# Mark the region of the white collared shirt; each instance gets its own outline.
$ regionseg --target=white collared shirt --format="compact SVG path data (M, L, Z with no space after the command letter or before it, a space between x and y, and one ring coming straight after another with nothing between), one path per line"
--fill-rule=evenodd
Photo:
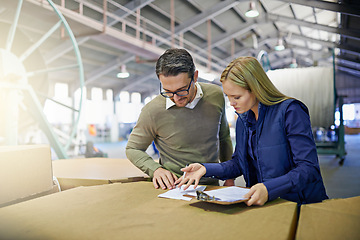
M192 102L188 103L185 107L191 109L193 109L197 104L202 97L203 96L203 92L199 83L197 81L195 84L197 91L195 96ZM166 109L168 109L175 105L177 105L169 98L167 98L166 101Z

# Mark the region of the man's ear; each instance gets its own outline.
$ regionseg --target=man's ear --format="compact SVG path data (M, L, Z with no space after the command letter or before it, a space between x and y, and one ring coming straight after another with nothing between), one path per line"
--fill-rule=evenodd
M195 70L194 75L194 83L196 83L198 79L198 70Z

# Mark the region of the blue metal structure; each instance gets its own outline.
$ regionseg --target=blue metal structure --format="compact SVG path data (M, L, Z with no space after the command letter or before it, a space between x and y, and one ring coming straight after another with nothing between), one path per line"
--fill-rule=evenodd
M35 72L29 72L20 75L16 72L7 74L0 75L0 90L6 92L10 92L8 100L16 100L11 103L3 103L6 104L12 104L14 116L18 116L17 110L19 106L21 99L23 99L22 103L25 105L28 112L36 121L49 140L51 146L54 150L59 158L68 158L67 150L71 144L76 133L81 111L83 91L84 81L84 71L80 51L73 33L64 17L51 0L47 0L47 2L52 8L59 20L53 27L36 42L20 55L17 58L15 62L19 67L19 69L25 69L22 63L28 57L46 41L57 30L62 26L65 30L72 44L75 55L78 64L69 66L60 66L56 68L38 70ZM63 70L69 68L78 68L78 75L80 83L80 101L77 109L70 107L69 108L75 111L77 116L73 119L72 129L69 138L64 146L61 144L51 125L43 112L43 108L33 88L27 81L27 77L36 75L36 74ZM13 21L8 34L5 49L1 53L6 56L15 56L11 51L15 37L19 19L21 14L21 9L23 4L23 0L19 0ZM7 139L5 135L4 145L16 145L17 138ZM17 75L17 81L9 81L10 77L6 75L13 75ZM7 123L18 119L13 120L11 115L4 117L8 118ZM11 132L6 135L9 136L19 133L16 132ZM5 130L8 126L3 126ZM8 107L3 109L10 109Z
M319 154L324 154L335 155L340 158L339 164L342 165L344 162L346 153L345 146L345 130L343 116L343 96L339 96L337 93L336 88L336 84L335 63L335 56L334 49L332 50L333 56L333 76L334 98L334 109L336 109L337 101L340 114L340 123L337 129L336 128L337 141L333 142L316 142L318 155Z

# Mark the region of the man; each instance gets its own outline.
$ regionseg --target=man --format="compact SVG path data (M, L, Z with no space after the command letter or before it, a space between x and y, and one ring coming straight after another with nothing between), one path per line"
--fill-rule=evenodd
M198 83L198 72L195 68L191 55L185 49L168 49L158 60L156 64L156 73L160 81L160 88L161 94L143 107L136 125L130 135L126 148L126 155L132 163L151 177L155 188L171 189L175 187L174 183L182 174L180 169L191 163L197 162L204 163L208 162L213 163L231 159L233 149L225 113L225 101L221 88L213 84ZM159 162L155 161L145 152L153 140L160 154ZM207 178L201 180L199 184L217 185L219 180ZM234 185L234 180L227 180L226 185Z

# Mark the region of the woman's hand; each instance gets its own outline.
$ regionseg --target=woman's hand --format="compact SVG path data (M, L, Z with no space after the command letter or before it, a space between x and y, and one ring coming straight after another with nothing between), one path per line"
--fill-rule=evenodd
M194 189L195 188L198 186L200 179L206 172L206 168L202 165L198 163L193 163L195 164L191 164L185 168L179 169L184 172L184 175L178 179L175 183L178 187L180 187L187 182L188 183L184 186L184 190L186 190L194 181L195 183Z
M263 183L260 183L253 185L248 193L244 195L244 198L249 198L249 200L245 202L248 206L255 205L264 205L266 201L267 203L268 197L268 192L266 187Z

